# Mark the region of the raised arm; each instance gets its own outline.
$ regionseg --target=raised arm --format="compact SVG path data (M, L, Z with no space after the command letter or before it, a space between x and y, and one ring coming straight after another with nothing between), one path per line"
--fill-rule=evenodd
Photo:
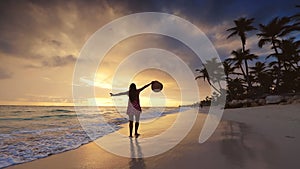
M128 95L129 92L127 91L125 92L118 93L116 94L110 93L111 96L115 96Z
M141 91L148 87L149 86L154 82L152 80L152 82L146 85L139 89L137 90Z

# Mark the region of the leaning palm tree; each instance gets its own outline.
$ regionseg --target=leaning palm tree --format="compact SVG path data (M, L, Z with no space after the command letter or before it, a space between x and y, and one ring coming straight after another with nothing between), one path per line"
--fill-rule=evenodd
M249 19L242 17L234 21L235 25L236 26L226 30L232 32L227 38L229 38L233 36L237 35L240 37L242 44L242 52L245 52L246 50L246 32L252 31L257 29L252 25L254 18ZM245 71L244 73L246 78L247 84L248 82L248 87L251 88L251 84L249 76L248 64L247 60L244 60L245 68L246 73Z
M280 56L279 58L279 54L278 47L282 38L290 32L286 30L291 26L289 25L288 25L290 21L290 18L286 17L279 18L277 17L272 20L272 21L265 25L264 24L260 24L259 27L260 33L259 33L256 35L260 38L258 44L258 45L261 49L265 44L269 43L272 45L272 49L274 49L275 53L272 55L275 56L277 58L278 68L280 71L282 67ZM276 84L276 88L277 86L278 88L281 75L279 70L277 77Z
M211 82L209 75L209 74L206 68L205 67L201 69L196 69L195 71L200 73L201 74L197 76L196 75L195 80L202 78L203 78L204 81L208 80L207 81L211 87L213 87L217 92L221 93L221 91L216 88Z
M221 95L224 93L226 87L221 85L225 83L221 83L226 81L225 80L226 76L225 78L224 70L222 66L222 62L218 62L217 58L213 58L210 60L206 60L206 63L204 64L202 69L197 69L195 70L201 74L194 79L196 80L200 78L203 78L204 82L207 78L207 81L211 87ZM217 87L213 84L218 84L218 89Z
M222 87L221 82L226 80L226 75L225 75L222 62L218 62L217 58L213 58L210 60L206 60L206 63L204 65L207 69L209 74L211 75L210 79L213 83L217 83L220 90L226 87L224 86L223 85Z

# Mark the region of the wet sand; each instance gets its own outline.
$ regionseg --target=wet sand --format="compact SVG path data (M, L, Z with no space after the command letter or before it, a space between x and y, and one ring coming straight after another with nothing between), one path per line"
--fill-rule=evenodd
M292 105L272 105L268 106L225 110L222 120L214 134L203 144L198 144L198 137L205 119L206 114L199 113L197 120L191 131L177 146L162 154L153 157L145 158L131 158L119 157L104 150L93 143L86 144L77 149L30 162L9 167L10 168L34 169L39 168L81 168L100 168L98 169L121 168L139 169L148 168L162 169L171 168L207 168L211 169L220 168L236 169L234 168L257 169L300 168L300 162L299 158L300 148L299 142L300 134L300 104L294 104ZM142 123L141 128L142 137L150 137L163 131L170 126L176 117L176 113L161 117L155 121L146 125ZM130 149L127 151L135 151L142 152L144 148L139 146L139 139L128 139L128 144L137 146L138 150ZM120 133L127 133L127 124L120 131ZM202 112L207 111L207 108L202 108Z

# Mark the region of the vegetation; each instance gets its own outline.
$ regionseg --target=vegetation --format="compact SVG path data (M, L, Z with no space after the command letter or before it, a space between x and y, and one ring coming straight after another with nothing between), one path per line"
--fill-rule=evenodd
M216 96L216 91L218 95L224 94L224 91L227 91L227 100L230 101L236 99L252 99L261 97L272 94L277 94L296 93L300 92L300 70L299 66L300 58L300 42L299 38L300 22L300 12L292 16L278 17L271 20L266 24L258 24L257 28L253 26L255 19L253 18L249 19L244 17L234 20L235 27L233 27L226 30L230 33L227 39L237 35L241 42L241 48L233 50L230 57L223 61L223 65L217 62L215 58L204 64L202 69L195 69L200 75L195 78L197 79L201 78L209 83L215 91L214 96L208 97L203 102L208 102ZM256 34L251 36L257 36L257 45L261 48L269 49L269 53L265 56L258 56L250 52L250 49L246 49L247 33L251 31L252 32L256 31ZM227 86L225 87L219 83L223 80L227 80Z

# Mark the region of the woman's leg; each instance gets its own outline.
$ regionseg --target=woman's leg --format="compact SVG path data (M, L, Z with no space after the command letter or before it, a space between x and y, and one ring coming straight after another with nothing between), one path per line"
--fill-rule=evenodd
M140 134L138 132L139 124L140 114L136 114L135 117L136 122L135 125L135 135L137 138Z
M130 133L129 137L132 137L133 125L133 115L128 115L129 117L129 133Z

